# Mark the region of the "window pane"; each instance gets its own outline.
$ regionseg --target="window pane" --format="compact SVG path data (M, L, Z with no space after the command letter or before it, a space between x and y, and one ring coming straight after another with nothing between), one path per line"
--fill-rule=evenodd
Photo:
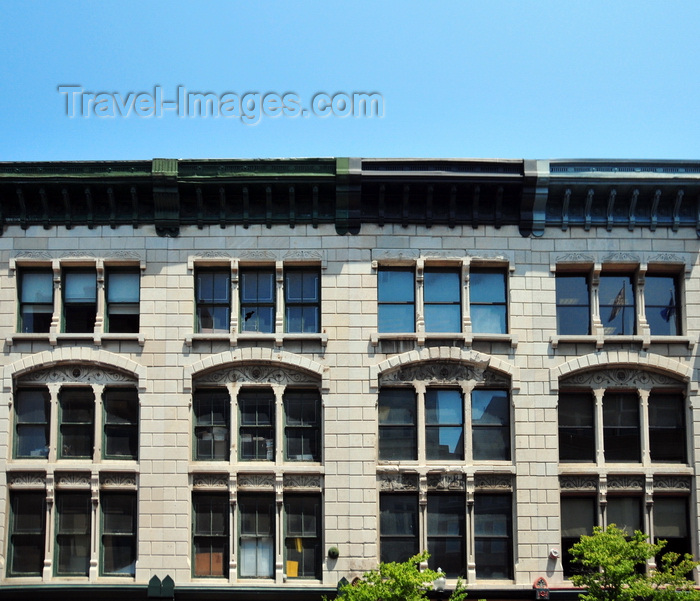
M482 333L503 334L507 333L506 318L506 307L503 305L472 305L471 309L472 333Z
M650 455L652 461L686 463L686 450L685 405L683 396L679 394L661 394L652 392L649 399Z
M557 312L557 330L560 335L584 335L590 333L590 316L588 280L586 276L578 275L556 275Z
M619 528L625 531L628 536L632 536L635 530L643 531L641 505L641 499L637 497L609 497L606 511L607 525L615 524Z
M600 298L600 316L606 335L633 335L636 331L635 327L636 317L632 280L630 276L616 275L600 276L599 294Z
M81 493L64 493L57 497L57 510L58 514L56 542L57 564L57 575L88 575L90 552L90 533L91 529L90 518L90 495Z
M44 458L48 456L49 433L49 400L48 389L21 389L15 393L15 413L16 427L15 456L27 458Z
M320 547L320 498L316 495L287 495L284 500L286 521L285 526L286 537L285 542L285 565L288 578L318 578L320 569L321 552Z
M230 428L229 419L229 399L227 391L211 390L199 390L195 393L193 407L195 423L195 460L229 460L229 432Z
M10 528L10 542L8 576L41 576L44 560L45 528L45 492L23 492L11 491L10 496L11 511Z
M570 551L571 547L580 540L581 535L591 535L594 527L597 523L597 515L595 497L561 497L561 506L562 564L565 576L582 573L585 569L579 564L573 561L573 557Z
M21 286L21 303L31 303L36 304L53 303L53 275L51 271L30 271L22 273Z
M505 285L505 273L497 271L484 271L472 270L470 277L470 298L472 303L487 303L485 304L499 303L503 304L506 302Z
M491 579L498 578L512 578L513 569L512 558L511 495L476 495L474 505L475 553L477 578Z
M510 402L508 390L473 389L472 394L472 451L474 460L510 460Z
M388 302L413 303L415 294L414 275L413 270L400 270L380 269L378 272L378 300L381 302Z
M455 271L431 271L425 270L424 275L424 301L430 303L459 303L460 299L460 274Z
M645 279L644 293L645 303L645 311L652 335L678 335L680 331L680 309L676 283L676 278L672 276L657 276L647 275Z
M66 271L64 274L64 298L66 302L91 303L96 302L96 274L93 272L74 272Z
M379 458L384 460L405 459L417 459L416 407L416 401L415 394L412 389L382 389L379 396Z
M415 316L413 303L409 305L380 305L378 309L378 319L380 332L385 333L407 333L414 332L415 328Z
M103 493L100 500L101 504L103 519L102 552L102 573L107 574L135 575L136 549L136 495L132 493Z
M424 309L425 321L425 328L426 332L452 333L461 331L461 307L458 305L425 305Z
M463 421L463 408L461 391L457 390L428 389L425 396L426 410L426 424L461 424Z
M91 389L83 388L72 388L68 387L62 389L59 394L60 414L60 421L59 428L60 440L59 457L64 458L92 458L93 450L94 426L94 396Z
M594 418L594 407L592 394L572 394L562 393L559 398L558 416L559 422L559 453L560 461L585 461L592 462L595 458Z
M636 462L640 461L639 403L636 394L612 393L605 393L603 400L604 447L606 461L631 461Z

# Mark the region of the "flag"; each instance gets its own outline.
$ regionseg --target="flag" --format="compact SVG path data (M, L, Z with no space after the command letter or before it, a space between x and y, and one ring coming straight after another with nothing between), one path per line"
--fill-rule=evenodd
M614 300L610 314L607 321L610 322L614 320L625 305L625 285L624 282L621 288Z
M672 289L669 301L666 307L663 308L660 312L661 317L668 323L675 314L676 310L674 297Z

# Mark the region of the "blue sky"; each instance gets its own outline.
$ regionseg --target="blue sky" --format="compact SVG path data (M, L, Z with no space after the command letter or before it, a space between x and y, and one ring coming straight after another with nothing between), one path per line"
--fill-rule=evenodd
M409 1L297 2L293 0L261 2L33 2L0 0L0 161L181 158L248 158L345 156L390 157L609 158L700 159L700 68L699 2L562 1L414 2ZM230 101L217 117L176 113L176 108L147 111L158 87L164 101L176 101L179 86L188 93L211 93L218 102ZM356 93L381 94L382 116L342 116L342 100ZM314 115L312 100L322 93L338 99L325 116ZM244 123L235 99L246 97L257 123ZM118 99L126 109L142 93L142 117L133 109L124 117L114 110ZM67 99L79 99L73 118L68 116ZM269 116L262 111L263 98L271 95ZM59 91L59 86L75 86L76 95ZM278 104L292 98L286 115Z

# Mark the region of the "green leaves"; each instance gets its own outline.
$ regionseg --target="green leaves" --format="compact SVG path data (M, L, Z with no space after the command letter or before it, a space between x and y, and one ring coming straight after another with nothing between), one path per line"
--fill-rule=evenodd
M700 591L694 590L694 583L686 577L700 563L693 560L690 554L681 559L676 553L667 553L654 571L646 572L647 560L659 555L666 541L655 544L648 542L646 534L637 530L632 537L628 537L626 532L611 524L606 530L595 526L593 536L583 536L571 549L573 560L585 568L584 573L571 576L574 585L587 589L578 596L583 601L632 601L643 598L647 601L670 601L677 598L678 591L684 591L683 601L700 601Z

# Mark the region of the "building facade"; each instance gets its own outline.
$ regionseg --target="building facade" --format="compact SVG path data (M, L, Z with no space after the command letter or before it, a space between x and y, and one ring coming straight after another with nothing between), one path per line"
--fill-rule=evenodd
M176 160L0 164L0 335L3 341L0 415L0 598L63 598L318 599L382 561L402 560L427 548L430 567L445 570L450 588L461 576L475 596L491 599L533 598L533 582L544 577L552 597L575 598L567 548L595 525L617 524L698 556L698 473L700 466L697 339L700 332L700 166L698 162L338 159L290 160Z

